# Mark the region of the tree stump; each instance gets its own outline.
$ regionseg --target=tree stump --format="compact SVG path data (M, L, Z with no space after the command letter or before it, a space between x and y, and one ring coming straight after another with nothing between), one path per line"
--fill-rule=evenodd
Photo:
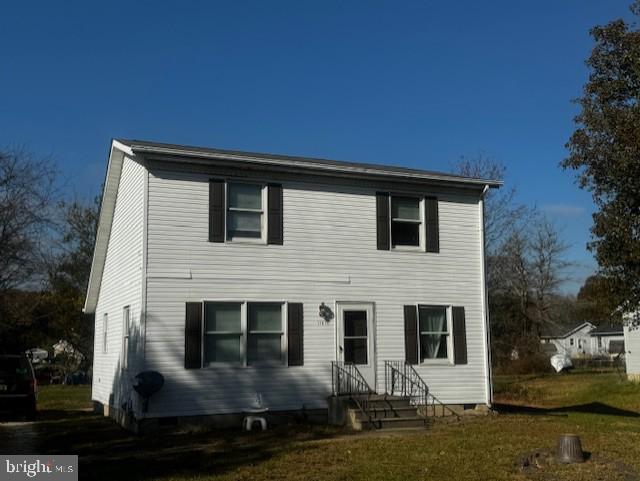
M584 454L582 450L580 438L574 434L564 434L559 437L556 450L556 457L558 462L567 464L572 463L580 463L584 462Z

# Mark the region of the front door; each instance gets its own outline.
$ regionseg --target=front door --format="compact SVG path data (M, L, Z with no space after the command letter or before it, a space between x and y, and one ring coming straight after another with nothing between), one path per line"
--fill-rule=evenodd
M376 357L375 359L374 330L375 329L373 303L345 303L338 303L338 341L339 359L346 363L355 364L362 375L372 389L376 389L375 375Z

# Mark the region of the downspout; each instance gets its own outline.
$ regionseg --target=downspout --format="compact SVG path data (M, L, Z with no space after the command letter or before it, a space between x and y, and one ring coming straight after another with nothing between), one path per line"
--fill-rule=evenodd
M481 262L481 273L482 295L484 306L483 312L485 332L484 340L484 344L486 355L485 377L486 395L487 406L491 407L493 400L492 377L491 340L489 311L486 266L486 254L484 216L484 198L490 187L487 183L484 187L480 197L479 207L480 223Z

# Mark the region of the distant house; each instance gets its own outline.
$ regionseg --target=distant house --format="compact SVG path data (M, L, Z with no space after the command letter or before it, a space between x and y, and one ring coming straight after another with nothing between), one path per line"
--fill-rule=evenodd
M544 344L554 344L558 353L563 354L567 354L572 358L584 356L592 354L591 332L596 329L595 325L589 322L581 322L567 328L560 328L549 331L541 336L541 342Z
M624 351L624 341L625 339L622 326L608 325L602 325L597 327L590 322L581 322L567 328L560 328L556 330L550 331L541 336L541 341L543 345L543 352L547 353L551 352L550 348L545 346L555 345L557 352L567 354L572 358L602 356L614 356L619 354Z
M592 344L591 349L592 355L609 355L613 356L619 354L624 351L624 335L622 325L606 325L604 326L599 326L591 332Z

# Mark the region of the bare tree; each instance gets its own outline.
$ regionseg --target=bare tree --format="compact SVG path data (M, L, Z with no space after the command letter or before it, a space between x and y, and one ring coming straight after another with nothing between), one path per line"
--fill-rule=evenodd
M485 195L485 248L488 256L492 256L499 252L502 245L515 230L519 230L532 214L533 210L522 204L516 202L516 187L504 187L499 189L491 189ZM479 154L477 158L462 157L452 168L457 174L474 178L497 180L504 180L506 172L506 166L498 161Z
M54 203L56 171L50 161L35 158L24 149L0 149L0 293L9 289L19 287L32 280L37 271L39 252L43 240L48 234L48 228L51 224L51 208Z
M560 307L558 290L564 279L564 269L569 266L564 257L567 247L562 241L558 229L535 209L518 202L515 187L489 190L485 195L485 241L487 285L494 338L499 357L508 359L515 348L522 355L535 354L539 345L538 338L545 329L559 323L558 312L564 310ZM461 175L477 178L504 180L506 169L504 165L490 158L480 156L474 159L463 158L454 166L455 172Z
M537 335L540 335L541 328L555 322L551 313L551 303L553 295L557 293L559 286L566 280L565 271L571 264L564 259L568 245L561 240L558 229L544 217L539 217L530 230L530 268L531 290L535 297L536 321Z

